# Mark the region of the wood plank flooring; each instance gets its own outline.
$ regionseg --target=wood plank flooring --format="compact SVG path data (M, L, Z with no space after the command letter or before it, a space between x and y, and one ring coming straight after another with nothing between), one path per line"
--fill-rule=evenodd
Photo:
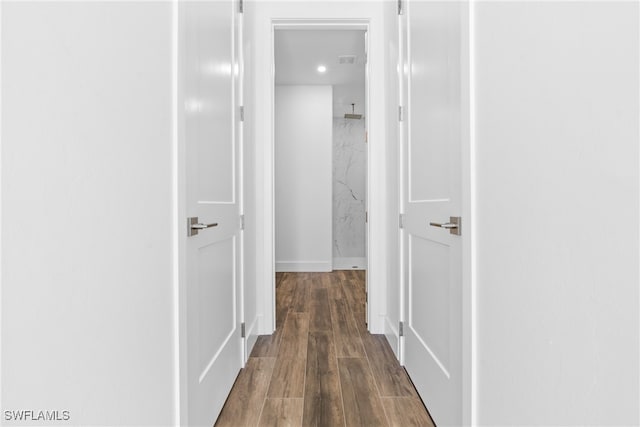
M365 320L365 272L353 270L328 273L278 273L276 277L276 330L273 335L259 337L246 366L240 373L215 425L228 427L285 426L347 427L364 426L434 426L426 410L404 370L399 364L384 335L371 335L367 330Z

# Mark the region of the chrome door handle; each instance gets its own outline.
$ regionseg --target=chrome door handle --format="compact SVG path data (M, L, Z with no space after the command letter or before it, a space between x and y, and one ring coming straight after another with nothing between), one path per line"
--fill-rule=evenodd
M218 223L205 224L199 223L195 223L197 224L192 224L191 227L193 229L198 229L198 230L207 228L214 227L218 226Z
M461 235L461 217L450 217L449 223L442 223L430 222L429 225L432 226L447 229L449 230L450 234L457 235Z
M433 226L441 228L450 229L458 228L458 224L450 223L440 223L430 222L430 226Z
M207 224L199 223L198 217L188 217L188 237L193 236L198 234L199 230L201 230L218 226L218 223L213 223Z

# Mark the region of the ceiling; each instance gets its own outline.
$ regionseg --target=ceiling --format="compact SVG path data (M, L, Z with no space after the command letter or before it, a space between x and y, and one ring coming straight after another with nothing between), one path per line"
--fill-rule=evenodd
M355 113L364 115L365 97L365 30L292 30L275 30L275 82L279 85L334 85L334 116L341 117L344 113L351 112L351 104L355 103ZM338 56L352 55L356 56L354 64L340 64ZM319 73L317 69L319 65L324 65L327 69L325 73Z

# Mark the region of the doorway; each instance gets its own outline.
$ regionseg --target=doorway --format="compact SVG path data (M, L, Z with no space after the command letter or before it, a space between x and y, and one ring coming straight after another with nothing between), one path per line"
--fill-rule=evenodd
M249 188L249 193L256 191L255 217L256 230L255 241L257 246L255 266L256 294L245 293L245 301L256 301L255 310L251 304L245 306L245 315L249 313L247 327L249 348L260 334L271 334L275 329L275 239L274 232L275 216L274 129L275 79L274 66L275 60L274 45L275 31L283 29L367 30L367 45L378 47L368 51L366 124L368 129L367 158L367 205L368 209L367 236L367 310L369 330L373 333L385 333L385 325L388 245L387 240L388 219L386 139L387 106L385 99L387 81L385 71L387 67L385 54L384 9L369 3L346 3L340 8L318 2L314 8L307 4L286 2L282 3L257 3L253 15L255 30L244 39L248 41L246 58L251 58L246 93L255 93L254 97L248 99L249 125L245 130L249 138L256 142L249 157L255 159L255 174L246 181L255 184L255 188Z
M367 270L368 216L367 75L367 25L343 27L310 25L282 26L275 25L273 41L274 67L274 274L288 272L328 272L336 270Z

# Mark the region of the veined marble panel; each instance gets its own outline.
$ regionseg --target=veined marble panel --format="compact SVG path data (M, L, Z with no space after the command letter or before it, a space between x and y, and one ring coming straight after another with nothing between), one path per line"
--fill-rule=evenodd
M366 197L366 163L365 120L334 118L333 124L333 258L350 257L365 257L365 219Z

